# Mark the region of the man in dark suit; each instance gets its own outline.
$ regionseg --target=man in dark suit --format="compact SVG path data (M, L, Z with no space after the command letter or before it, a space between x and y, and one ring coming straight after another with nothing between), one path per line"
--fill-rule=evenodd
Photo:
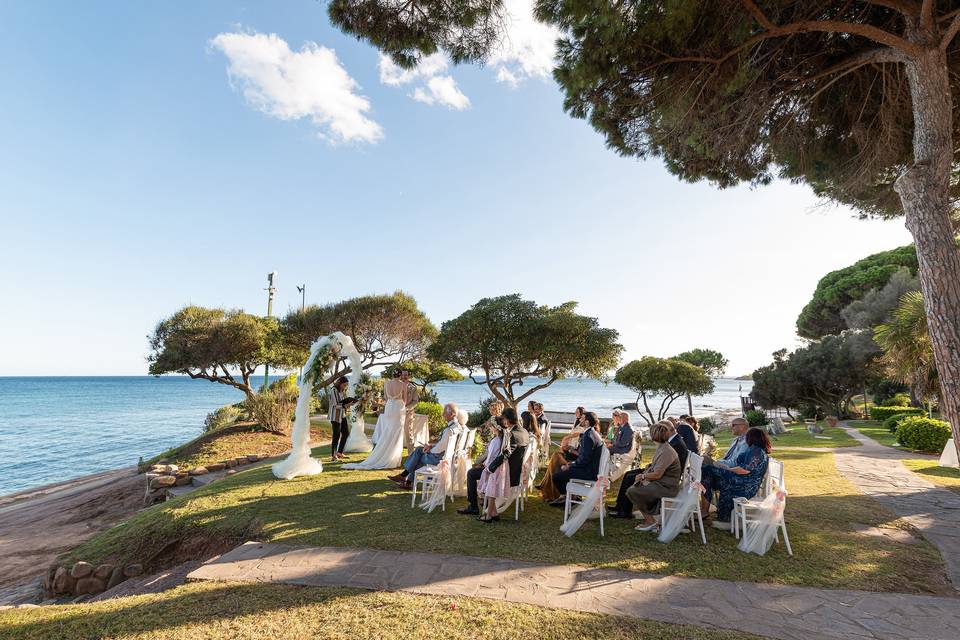
M577 459L571 463L562 466L560 470L553 474L552 479L554 485L561 493L561 497L550 504L565 504L565 491L568 480L579 479L593 481L597 479L602 451L605 445L597 429L600 421L594 412L587 412L584 417L584 425L586 429L581 435Z
M635 484L636 478L644 469L635 469L625 473L621 480L621 484L618 493L616 504L607 506L610 516L614 518L632 518L633 507L632 503L626 494L627 490ZM676 429L673 429L668 442L676 452L678 456L681 469L685 468L685 465L689 452Z
M682 415L679 421L669 418L674 425L687 450L699 455L699 444L696 432L691 425L686 422L687 415ZM681 460L681 465L683 464L683 460Z

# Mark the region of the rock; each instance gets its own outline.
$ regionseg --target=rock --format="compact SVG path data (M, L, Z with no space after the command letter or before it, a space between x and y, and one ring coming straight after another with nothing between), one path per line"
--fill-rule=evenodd
M231 469L226 472L227 477L228 476L234 475L238 472L234 469Z
M246 456L249 462L252 463L257 462L260 458L261 457L255 454L251 454Z
M237 465L234 459L230 459L228 460L224 460L220 462L220 463L224 465L225 468L231 468Z
M106 585L107 589L111 589L121 583L126 579L124 575L124 570L120 567L115 567L112 572Z
M221 471L225 468L225 464L221 463L210 464L206 465L207 470L210 472L214 472Z
M123 571L124 576L129 578L138 576L143 572L143 568L141 564L137 563L126 565Z
M238 466L247 464L249 461L247 457L243 456L239 456L235 458L234 457L235 464Z
M78 561L73 566L70 572L71 577L78 579L88 577L93 573L94 567L89 563L82 561Z
M176 478L173 476L157 476L150 481L150 489L156 489L163 488L173 486L176 484Z
M188 472L190 476L195 476L204 475L210 472L208 470L205 466L199 466L192 469Z
M192 477L185 474L181 477L176 478L175 486L186 486L192 484Z
M56 569L52 584L51 592L54 594L63 594L72 591L72 584L69 572L66 567L61 566Z
M75 594L79 595L100 593L105 589L106 585L105 581L95 577L87 577L78 580L74 589Z
M109 579L114 570L114 566L110 564L102 564L97 566L93 573L94 577L105 581Z
M179 469L178 465L156 464L151 467L149 471L152 473L167 474L176 473Z

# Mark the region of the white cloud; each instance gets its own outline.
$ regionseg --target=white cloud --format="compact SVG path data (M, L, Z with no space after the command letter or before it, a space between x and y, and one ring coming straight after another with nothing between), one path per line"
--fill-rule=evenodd
M398 66L387 56L380 54L378 66L381 83L391 86L400 86L417 83L411 95L414 100L428 104L440 104L456 110L462 110L470 107L470 100L458 87L455 80L451 75L444 73L449 66L443 54L433 54L423 59L417 67L407 70Z
M253 107L270 116L285 120L309 118L320 131L321 137L337 142L375 142L384 136L381 126L368 116L371 106L369 99L356 93L360 87L341 65L333 49L308 42L297 52L292 51L285 40L274 34L233 32L219 34L211 40L211 45L225 54L229 62L227 71L232 84Z
M498 48L490 58L489 63L496 71L497 80L515 86L529 78L548 78L554 67L555 43L560 33L555 27L538 22L533 15L533 0L505 0L505 7L508 15L506 33Z

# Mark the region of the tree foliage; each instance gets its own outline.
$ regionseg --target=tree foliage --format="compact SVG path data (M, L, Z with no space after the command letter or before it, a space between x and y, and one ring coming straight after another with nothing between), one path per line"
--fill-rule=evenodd
M487 386L494 397L513 407L538 391L565 377L582 376L600 377L615 367L622 349L615 330L600 327L596 319L575 313L576 302L569 302L555 307L543 306L521 298L518 293L494 298L483 298L458 317L443 323L438 337L428 350L429 357L467 371L472 382ZM541 379L518 395L519 388L530 378Z
M461 372L447 364L427 358L415 360L389 366L384 369L383 376L390 378L396 370L405 370L409 372L411 379L420 389L422 395L430 385L440 382L449 381L455 382L463 380L464 376Z
M849 412L850 399L862 390L865 384L877 375L877 360L881 352L867 331L847 331L839 335L825 336L822 340L810 343L788 354L785 349L774 353L773 364L754 370L751 397L761 406L768 409L777 407L798 408L810 404L826 412L842 416Z
M709 377L717 377L723 374L728 366L729 362L719 351L701 348L696 348L674 356L674 359L689 363L702 369Z
M399 363L422 357L426 348L438 332L418 306L414 298L401 291L387 295L366 295L320 306L312 305L303 310L292 311L283 319L281 327L292 352L296 354L299 365L305 361L309 353L309 346L318 338L339 330L352 339L363 360L363 369ZM342 361L320 386L326 386L336 377L350 372Z
M680 360L646 356L640 359L632 361L619 369L614 378L615 382L631 389L638 394L637 403L639 407L642 400L643 410L639 414L649 424L653 424L667 415L673 402L678 398L686 395L695 396L705 395L713 391L714 383L702 368ZM653 401L656 414L650 405ZM659 406L655 403L659 399Z
M257 367L264 365L282 368L291 366L296 357L286 346L280 335L277 321L252 315L236 310L187 306L158 323L154 331L149 337L151 352L147 358L151 376L172 373L184 374L196 379L203 379L237 388L250 398L257 392L251 384L251 377Z
M875 254L858 261L851 266L828 273L819 282L811 300L801 312L797 320L797 330L801 337L817 339L826 335L837 334L848 328L842 313L849 305L864 298L871 290L883 288L899 270L906 267L913 276L917 273L918 263L914 245L910 245Z
M883 287L869 291L862 299L853 302L841 311L841 316L848 328L855 329L872 329L878 325L888 321L904 295L910 292L920 291L920 281L908 268L902 267L891 275L890 279Z
M874 338L883 350L882 361L888 374L895 380L909 385L916 396L922 400L938 393L938 377L928 330L923 298L921 292L915 291L906 294L901 298L899 306L895 309L889 322L875 327Z

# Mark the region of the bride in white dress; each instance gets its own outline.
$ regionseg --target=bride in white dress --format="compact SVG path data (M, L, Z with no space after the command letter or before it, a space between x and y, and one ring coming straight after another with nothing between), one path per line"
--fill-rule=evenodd
M395 377L385 384L384 391L387 401L380 421L379 437L374 448L366 460L359 463L352 463L341 465L345 469L392 469L400 466L403 446L403 429L405 417L405 409L407 384L399 379L399 371Z

